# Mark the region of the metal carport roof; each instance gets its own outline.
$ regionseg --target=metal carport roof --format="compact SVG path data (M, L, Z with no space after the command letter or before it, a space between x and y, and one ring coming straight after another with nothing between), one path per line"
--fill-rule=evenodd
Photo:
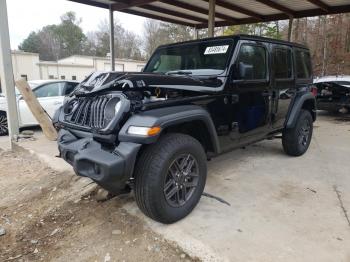
M215 0L215 26L223 26L252 23L288 19L340 13L350 12L350 0ZM76 2L113 10L168 22L191 26L199 29L208 27L209 13L209 0L123 0L116 1L110 0L69 0Z

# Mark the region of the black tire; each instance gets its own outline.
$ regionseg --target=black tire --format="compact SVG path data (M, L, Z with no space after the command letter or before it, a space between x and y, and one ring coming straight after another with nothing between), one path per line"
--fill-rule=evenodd
M300 113L296 123L294 127L289 129L285 129L283 132L282 139L283 148L286 154L293 156L300 156L304 154L307 150L310 144L312 136L313 130L313 120L310 112L302 109Z
M0 136L3 136L8 135L8 128L7 117L6 112L0 112Z
M205 186L207 171L206 155L202 146L197 140L188 135L176 133L170 133L161 137L157 143L148 146L141 154L136 166L135 173L135 197L137 204L143 213L154 220L166 224L173 223L185 217L192 211L199 201L203 192ZM181 169L183 172L176 171Z

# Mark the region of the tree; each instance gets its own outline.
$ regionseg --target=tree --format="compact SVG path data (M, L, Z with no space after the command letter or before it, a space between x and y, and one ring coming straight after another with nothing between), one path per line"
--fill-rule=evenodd
M137 35L131 32L124 29L119 21L120 20L114 20L114 40L116 57L121 58L138 59L142 59L141 40ZM99 25L97 30L93 32L89 32L87 35L87 43L85 47L85 53L88 53L89 55L102 56L106 56L110 51L110 31L109 24L107 20L103 20Z
M144 49L147 59L152 54L157 47L161 45L170 43L186 41L190 40L194 38L194 29L190 27L181 25L173 24L147 19L144 24Z
M55 60L72 55L77 54L82 54L84 45L86 41L86 37L83 32L79 25L81 21L77 19L74 12L68 12L61 16L61 23L57 25L47 25L37 32L31 32L25 40L19 45L18 49L28 52L34 52L39 53L40 59L45 60Z
M24 51L29 52L39 53L40 50L39 49L41 42L41 40L39 36L36 32L32 31L24 41L20 44L19 49Z
M259 23L251 24L240 25L236 25L227 27L224 31L224 35L242 34L255 35L273 38L276 39L281 39L280 26L278 22L263 22Z
M76 54L82 54L83 47L85 40L86 42L86 37L82 30L80 26L81 20L76 18L76 14L70 11L61 16L61 23L55 27L53 32L58 40L60 47L60 57L65 57L70 56Z

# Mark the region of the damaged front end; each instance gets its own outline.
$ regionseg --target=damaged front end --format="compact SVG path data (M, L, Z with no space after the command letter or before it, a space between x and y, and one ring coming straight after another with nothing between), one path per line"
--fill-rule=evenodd
M57 112L54 118L54 124L59 131L58 144L60 156L72 165L78 175L91 178L100 185L112 192L117 192L124 189L133 173L133 169L141 144L130 142L118 141L119 132L130 116L152 109L166 106L188 104L194 101L200 101L204 99L213 99L213 95L198 90L217 87L223 84L220 79L202 79L183 76L169 76L158 74L106 72L108 73L93 73L77 86L73 93L66 97L64 104Z
M317 103L318 109L333 112L346 113L350 113L350 82L344 81L340 81L337 79L333 81L329 80L325 81L320 81L315 84L318 90L317 95Z

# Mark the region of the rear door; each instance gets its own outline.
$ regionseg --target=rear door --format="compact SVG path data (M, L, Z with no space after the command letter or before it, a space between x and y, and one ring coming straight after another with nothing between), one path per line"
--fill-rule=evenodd
M288 110L293 97L294 97L296 91L295 86L295 82L293 66L293 50L290 46L273 44L272 47L272 69L271 71L273 91L271 112L271 116L273 128L279 128L283 127Z
M34 93L38 99L39 102L43 108L49 115L50 117L54 117L53 116L58 107L63 104L64 97L63 94L63 89L66 82L56 82L52 83L48 83L40 86L35 89ZM37 125L38 123L24 100L20 98L19 103L19 112L22 126Z

